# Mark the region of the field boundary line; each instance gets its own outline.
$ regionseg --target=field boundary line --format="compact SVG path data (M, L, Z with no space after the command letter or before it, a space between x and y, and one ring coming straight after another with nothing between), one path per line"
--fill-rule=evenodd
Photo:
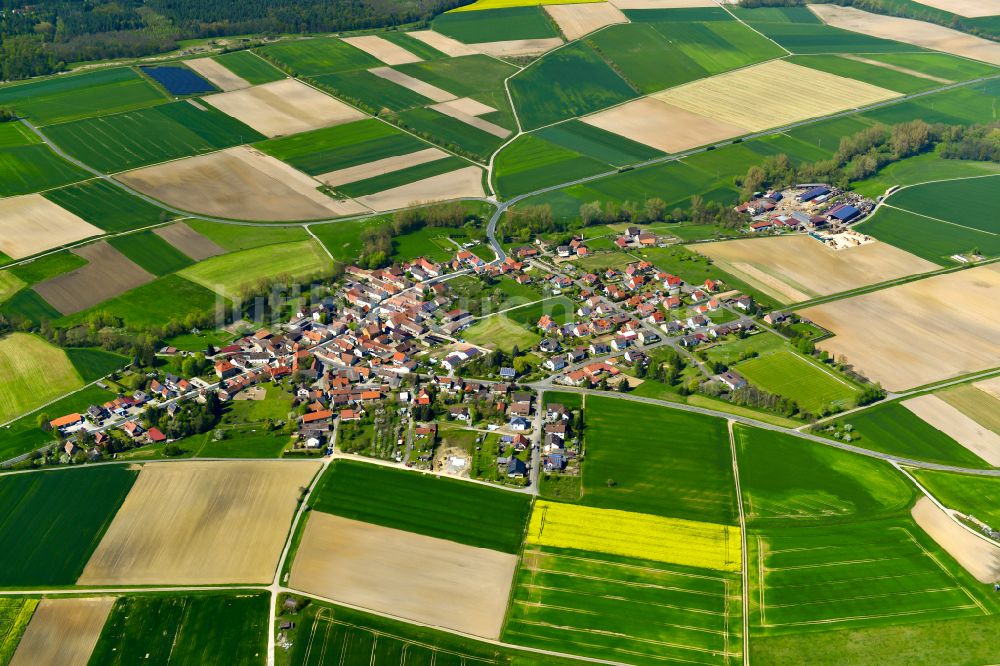
M908 611L901 611L890 613L841 617L818 620L807 620L763 625L767 627L785 627L802 626L831 625L846 622L914 616L922 614L933 613L940 613L941 611L962 610L974 608L971 604L962 606L953 606L945 608L939 608L923 609Z
M749 587L748 561L746 527L746 522L743 504L743 498L740 481L738 460L735 439L734 423L733 419L727 419L727 425L731 454L740 525L741 543L741 582L742 628L742 641L743 665L748 666L750 662L749 651L749 599L748 595Z
M983 613L985 615L990 615L989 611L983 605L948 568L944 566L936 556L925 548L913 535L908 528L897 527L893 528L902 531L908 538L915 545L923 552L923 554L933 561L938 568L948 576Z
M797 55L792 52L769 36L765 35L755 28L748 24L732 12L727 5L728 3L716 0L716 4L735 20L757 34L771 42L786 52L786 56L782 56L782 58L789 56Z
M891 204L885 203L885 207L897 210L938 222L989 235L1000 236L1000 234L964 225L939 218L920 213Z

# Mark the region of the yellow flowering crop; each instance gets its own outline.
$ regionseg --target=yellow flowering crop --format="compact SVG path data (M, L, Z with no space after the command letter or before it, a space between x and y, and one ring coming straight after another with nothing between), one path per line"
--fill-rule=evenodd
M537 500L528 527L527 544L587 550L623 556L725 571L739 571L741 564L741 535L738 527L616 510L603 509Z

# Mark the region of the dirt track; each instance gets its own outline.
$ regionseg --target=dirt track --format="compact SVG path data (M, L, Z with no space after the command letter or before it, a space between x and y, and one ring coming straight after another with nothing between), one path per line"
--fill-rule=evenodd
M42 252L49 249L103 234L103 230L87 222L37 193L0 199L0 252L14 259L18 259Z
M88 662L115 601L115 597L42 599L34 613L11 661L11 666L87 666Z
M156 277L135 263L105 241L100 241L71 251L89 262L85 266L52 278L35 286L36 292L61 313L66 315L81 311L151 281Z
M922 529L981 583L993 583L1000 579L1000 548L984 539L977 536L956 523L941 509L927 497L921 497L910 512L913 518Z

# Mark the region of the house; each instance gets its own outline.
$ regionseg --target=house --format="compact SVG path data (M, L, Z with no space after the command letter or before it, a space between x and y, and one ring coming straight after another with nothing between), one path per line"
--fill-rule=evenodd
M507 474L508 478L522 478L526 476L528 472L527 466L525 462L515 457L511 457L507 464Z
M746 295L738 297L735 301L735 307L745 311L749 311L753 306L753 299Z
M150 442L154 444L163 442L167 439L165 435L156 427L151 427L147 432L147 437Z
M516 432L521 432L530 430L530 424L528 420L522 416L516 416L511 418L508 424L510 428Z
M501 367L499 374L502 379L507 380L512 380L516 378L517 373L513 367Z
M235 366L227 360L223 360L215 363L215 371L218 378L224 380L235 376L238 372Z
M544 430L546 436L551 435L564 441L567 433L567 427L565 423L561 421L545 425Z
M735 390L743 388L748 385L747 381L738 373L733 371L726 371L717 376L717 379L727 386L731 390Z
M450 418L462 421L470 421L470 411L468 406L464 405L453 405L448 407L449 416Z
M50 421L50 425L53 430L62 431L78 425L83 422L83 417L78 413L72 413Z
M790 313L774 311L767 314L762 318L764 322L770 325L776 325L781 324L791 319L792 315Z
M565 458L563 454L559 453L553 453L543 458L543 466L546 471L562 471L565 467Z
M132 421L128 421L123 425L122 429L125 433L127 435L133 438L136 438L142 434L143 430L141 426L138 422Z
M547 359L543 364L545 368L553 372L561 370L567 366L567 360L563 357L552 357Z
M363 412L350 409L343 409L339 414L339 418L342 423L344 422L359 421L361 419Z

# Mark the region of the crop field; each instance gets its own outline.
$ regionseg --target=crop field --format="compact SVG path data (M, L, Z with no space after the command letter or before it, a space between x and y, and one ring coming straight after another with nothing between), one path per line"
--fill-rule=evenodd
M965 384L949 388L934 395L980 425L995 433L1000 434L1000 400L991 386L998 382L995 378L984 382L978 382L974 384Z
M212 59L216 61L237 76L245 80L252 85L259 85L284 78L285 74L265 60L252 52L244 50L213 56Z
M172 664L196 664L227 666L245 666L265 664L268 609L268 595L261 593L234 595L210 594L191 596L125 596L116 600L91 657L92 663L126 666L137 663Z
M491 42L496 40L533 39L556 37L557 34L539 6L529 6L493 9L471 12L447 12L436 17L432 24L435 31L467 44Z
M421 134L433 137L440 144L451 150L465 154L484 161L503 143L503 139L430 108L417 108L402 112L399 116L403 127Z
M120 112L149 106L164 102L167 98L132 68L103 68L82 74L58 76L31 82L0 87L0 105L13 107L36 125L42 125L99 115Z
M892 186L908 186L921 184L931 180L943 180L1000 173L1000 164L968 160L957 160L945 159L935 151L902 160L888 166L869 178L852 183L852 190L872 199L883 194Z
M470 238L465 229L425 227L416 231L406 233L393 238L393 249L392 260L397 261L402 261L424 256L439 261L445 261L453 258L457 247L448 239L454 239L460 242L464 242Z
M636 97L636 91L608 66L593 49L580 41L541 58L509 81L512 96L525 129L531 129L595 111Z
M39 603L10 663L14 666L29 666L33 664L62 664L79 665L87 663L114 602L114 596L95 597L44 598Z
M640 665L671 663L740 664L739 609L740 587L738 579L731 574L580 551L530 547L524 551L503 636L506 642Z
M37 194L31 194L0 199L0 251L9 258L20 259L57 247L74 243L103 233L101 229L92 225Z
M365 69L382 65L381 61L339 39L328 37L309 39L287 40L260 49L259 53L268 59L280 63L300 76L313 76L350 70Z
M452 165L460 168L410 182L397 185L388 189L359 197L356 202L375 211L387 211L432 202L466 198L481 198L485 196L483 180L484 174L480 167L471 165L462 166L456 157ZM401 182L398 174L388 174L382 182ZM435 166L432 161L427 167ZM418 167L409 171L415 171Z
M928 53L897 53L875 54L864 56L868 59L892 66L915 70L926 75L953 81L960 81L989 75L997 73L996 68L992 66L972 60L941 53L926 52Z
M194 230L182 222L159 227L152 232L168 243L170 247L180 252L184 257L188 257L196 261L200 261L226 252L225 249Z
M534 326L541 317L547 314L557 323L564 324L569 322L573 318L576 306L571 300L563 296L553 298L505 312L505 316L518 323Z
M912 521L897 519L815 527L800 527L769 531L751 540L756 575L751 575L751 621L768 633L886 625L906 621L982 616L989 612L979 597L982 593L971 578L957 566Z
M850 79L864 81L880 87L908 94L941 86L952 82L952 80L929 76L915 70L907 70L859 56L808 55L790 58L789 62Z
M164 65L166 66L140 67L141 71L161 85L170 94L176 96L193 95L217 91L217 87L194 71L183 65Z
M872 36L869 31L853 32L825 25L806 7L777 7L754 9L733 9L734 14L767 37L773 40L792 53L800 54L817 53L878 53L920 50L911 45Z
M590 506L733 525L735 519L735 500L732 478L732 464L725 420L618 399L589 396L587 402L587 455L584 470L584 495L580 503Z
M320 465L312 462L190 462L176 463L148 463L85 568L79 584L114 585L259 583L271 580L297 503L300 487L307 487Z
M42 143L40 138L24 125L16 122L7 122L0 125L0 148L7 149L21 146L34 145Z
M2 149L0 153L0 196L8 196L31 193L79 181L89 176L89 174L59 157L45 145L25 145Z
M43 196L57 205L105 231L113 233L153 225L171 218L173 214L128 193L104 179L94 179L77 184L46 192Z
M10 297L14 295L27 284L21 280L11 271L2 271L0 274L0 303L7 301Z
M358 171L351 171L344 176L344 172L332 172L326 175L330 180L326 181L339 193L345 196L354 197L365 203L361 197L376 194L446 174L450 174L468 167L470 163L462 158L451 156L431 147L426 153L418 153L410 162L417 162L412 165L402 164L390 165L386 173L365 173ZM419 196L418 192L414 190L414 197ZM454 198L449 195L440 198ZM414 198L404 203L418 200ZM429 193L427 198L434 198ZM346 182L342 182L346 176Z
M577 120L571 120L537 131L535 135L549 142L591 158L617 167L651 159L663 155L660 151L640 143L628 139Z
M734 432L747 520L754 527L781 525L810 525L836 521L853 516L872 518L882 515L897 515L908 508L915 492L902 476L887 463L863 456L816 444L785 434L736 424Z
M314 509L384 526L457 542L476 547L493 549L508 553L516 553L519 548L530 508L530 498L525 495L498 490L445 478L435 477L373 465L348 461L336 461L327 472L314 493L311 504ZM379 488L378 501L372 501L371 488ZM456 506L462 506L462 512L453 511Z
M989 175L981 177L968 178L921 184L901 189L889 197L889 204L894 207L940 221L949 225L949 233L955 224L961 228L981 231L1000 238L1000 223L991 217L982 215L982 206L994 207L1000 205L1000 176Z
M538 342L542 338L538 334L528 330L502 313L479 321L461 332L461 338L474 344L495 347L509 353L516 346L520 349L528 349Z
M74 253L87 260L87 264L77 269L50 279L35 286L35 291L57 310L66 315L76 313L152 281L156 277L104 241L75 248Z
M19 597L21 598L0 598L0 662L9 663L12 656L39 602L38 599Z
M609 171L610 166L569 149L557 145L535 135L523 135L508 146L496 157L495 164L497 189L502 196L510 196L571 180Z
M107 375L128 365L131 361L128 357L96 348L71 348L64 349L67 356L84 381L89 382Z
M313 225L309 228L337 260L350 264L361 252L362 246L360 235L364 229L389 223L385 217L378 217L368 218L323 224ZM405 237L398 242L405 242Z
M421 106L427 103L427 98L420 94L377 75L367 70L351 70L337 73L321 75L311 78L318 86L360 107L373 114L381 113L385 110L397 112Z
M941 265L955 264L952 255L968 253L977 249L986 256L1000 255L1000 235L953 225L889 206L882 206L876 214L858 226L858 230L910 253Z
M40 406L57 397L82 386L84 382L64 352L41 338L28 333L12 333L0 338L0 374L3 378L4 389L0 394L0 422L5 422L25 412Z
M98 468L59 470L49 472L6 476L0 479L0 496L8 510L0 532L3 568L0 572L0 584L5 587L71 585L75 583L91 553L97 545L138 475L122 466L107 466Z
M910 121L920 117L928 122L937 122L955 124L990 123L997 118L992 102L1000 91L1000 82L990 80L959 88L926 95L922 97L864 112L861 117L868 120L892 124Z
M801 409L815 414L833 406L850 407L859 390L853 384L790 350L779 350L772 353L742 362L733 367L751 383L764 390L796 401Z
M211 258L180 271L181 276L224 296L238 295L242 286L254 284L259 279L286 276L291 280L302 280L322 274L329 270L331 263L329 257L315 241L307 240L252 249Z
M945 506L967 515L972 516L995 529L1000 523L1000 482L996 478L920 469L909 469L910 473Z
M925 394L904 400L901 404L934 428L942 432L993 466L1000 466L1000 435L990 429L982 423L977 421L934 394Z
M741 556L740 531L737 527L629 512L536 500L528 527L526 543L530 545L574 549L723 571L735 572L740 570Z
M112 238L107 242L120 252L146 270L158 276L164 275L175 272L192 264L193 260L168 243L151 230Z
M61 324L84 323L90 313L98 311L120 318L128 325L137 327L152 326L161 326L172 320L182 321L190 314L200 314L206 312L212 312L215 307L224 303L215 293L177 275L173 274L159 278L61 320Z
M600 3L562 4L544 6L545 11L556 24L564 37L568 40L577 40L590 33L613 24L627 23L629 19L612 3Z
M263 135L239 121L209 106L198 107L186 100L151 108L50 126L45 130L55 143L84 163L103 172L110 173L203 153L263 139Z

